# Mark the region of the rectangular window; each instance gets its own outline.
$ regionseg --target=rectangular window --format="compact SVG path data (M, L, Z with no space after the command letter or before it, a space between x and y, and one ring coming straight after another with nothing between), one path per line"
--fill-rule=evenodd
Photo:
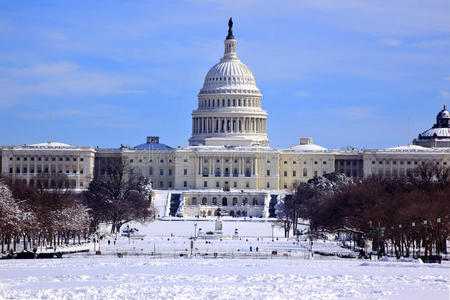
M294 169L293 174L293 175L291 176L296 177L296 171Z
M216 187L219 188L220 187L219 182L216 182Z
M172 169L169 169L169 175L172 175Z
M284 177L287 177L287 171L284 171Z
M267 189L268 188L270 188L270 183L268 181L266 184Z
M184 170L183 174L186 175L187 175L187 169L184 169Z
M153 174L153 170L151 166L149 169L149 175L152 176Z
M267 170L266 173L267 176L270 176L270 170Z
M207 181L204 181L204 187L207 187Z
M163 176L164 174L164 170L162 169L160 169L160 175Z
M161 180L160 182L160 186L162 189L163 185L163 182Z
M184 181L183 184L184 187L187 187L187 181Z

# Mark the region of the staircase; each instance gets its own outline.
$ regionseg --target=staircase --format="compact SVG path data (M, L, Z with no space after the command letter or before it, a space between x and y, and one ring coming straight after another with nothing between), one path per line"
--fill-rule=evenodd
M169 216L176 216L180 203L181 198L181 194L176 193L172 193L170 199L170 203Z

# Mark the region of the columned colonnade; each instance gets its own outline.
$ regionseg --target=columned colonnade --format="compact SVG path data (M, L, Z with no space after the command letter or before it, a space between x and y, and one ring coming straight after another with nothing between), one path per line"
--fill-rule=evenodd
M267 128L266 127L267 118L247 117L194 117L192 120L192 134L209 133L265 133Z

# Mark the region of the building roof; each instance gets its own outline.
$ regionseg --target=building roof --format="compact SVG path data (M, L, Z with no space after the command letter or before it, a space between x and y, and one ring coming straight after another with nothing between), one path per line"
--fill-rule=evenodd
M296 151L327 151L327 148L325 148L321 146L314 144L303 144L299 145L291 146L289 149Z
M73 147L73 146L68 144L57 142L43 142L45 143L42 143L32 144L28 146L35 147L44 147L48 148L65 147Z
M159 141L159 137L155 136L149 136L148 138L147 136L147 141L146 143L135 146L134 148L141 150L151 150L149 151L156 150L168 150L173 149L173 148L165 144L160 143Z
M430 149L421 146L415 145L402 145L404 146L400 146L387 148L384 150L390 150L403 151L420 150L428 150Z

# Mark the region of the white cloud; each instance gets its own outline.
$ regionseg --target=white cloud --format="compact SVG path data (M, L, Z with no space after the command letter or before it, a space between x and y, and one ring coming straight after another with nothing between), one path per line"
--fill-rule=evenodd
M445 76L444 80L450 81L450 76L446 77Z
M297 98L307 98L311 96L310 93L303 91L299 91L295 92L294 96Z
M3 95L0 98L0 102L5 101L13 102L31 96L37 98L41 96L94 95L117 94L128 94L145 93L145 89L141 87L151 85L150 80L128 75L98 70L91 70L70 62L57 62L51 63L36 64L27 67L17 68L0 68L0 78L8 78L0 82L0 86Z
M60 32L54 31L46 31L42 33L43 37L51 41L66 41L70 39L64 34Z
M382 44L389 46L398 46L402 44L403 42L400 40L393 38L381 38L380 41Z
M448 99L450 99L450 92L445 90L441 90L440 93L441 98Z
M371 119L375 117L376 113L374 108L372 107L368 107L362 106L360 107L355 106L351 107L347 107L338 109L329 110L330 112L335 113L336 113L346 119L351 120L356 120Z

